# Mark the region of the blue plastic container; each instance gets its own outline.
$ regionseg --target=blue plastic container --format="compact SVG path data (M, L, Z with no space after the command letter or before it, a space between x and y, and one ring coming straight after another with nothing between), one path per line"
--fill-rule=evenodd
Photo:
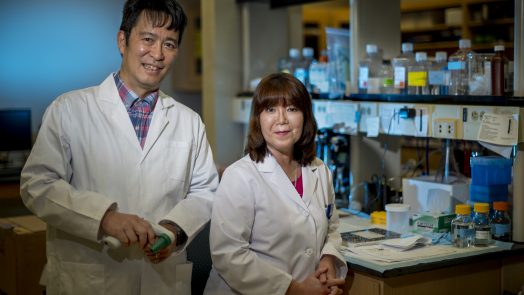
M497 156L481 156L479 157L474 157L470 158L471 174L472 181L470 182L474 185L480 185L484 186L493 185L506 185L511 183L512 165L512 160Z
M492 185L486 186L480 185L476 185L470 184L470 201L476 203L476 202L491 203L495 201L508 201L508 197L509 193L508 186L507 184L501 185Z

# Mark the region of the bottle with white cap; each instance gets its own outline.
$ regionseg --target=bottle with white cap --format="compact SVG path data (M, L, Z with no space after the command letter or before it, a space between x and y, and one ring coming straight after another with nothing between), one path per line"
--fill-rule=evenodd
M415 61L415 57L413 51L413 43L402 43L402 53L397 57L392 59L392 65L394 73L394 88L397 89L400 94L408 94L408 85L407 80L408 66L412 65Z
M417 52L415 56L415 64L408 66L408 94L422 95L426 95L430 94L428 82L428 73L430 65L427 59L427 52Z
M306 47L302 48L302 59L300 64L301 66L305 71L305 77L304 82L303 82L306 87L307 90L311 92L309 71L310 67L310 65L315 61L314 58L314 49L310 47Z
M474 57L475 52L471 50L471 41L468 39L460 39L459 42L459 50L450 56L448 62L448 70L450 71L450 75L449 94L454 95L468 95L470 65Z
M447 51L437 51L435 57L435 61L428 72L428 81L430 88L430 93L434 95L448 95L449 76L449 72L447 69Z
M366 55L364 59L359 63L359 93L368 93L370 79L374 81L379 77L379 70L382 64L382 59L379 54L377 45L373 44L366 44ZM377 94L378 92L379 86L377 83Z

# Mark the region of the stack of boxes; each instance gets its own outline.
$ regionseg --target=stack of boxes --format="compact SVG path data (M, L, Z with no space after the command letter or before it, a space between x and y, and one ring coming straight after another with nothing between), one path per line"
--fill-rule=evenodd
M470 202L475 203L480 202L485 203L489 203L492 209L493 201L508 201L508 186L511 182L512 164L512 160L497 156L480 156L471 158L470 162L471 168Z

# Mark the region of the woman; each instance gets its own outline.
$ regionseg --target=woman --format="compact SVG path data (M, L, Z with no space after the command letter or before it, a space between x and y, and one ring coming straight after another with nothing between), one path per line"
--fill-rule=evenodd
M345 261L337 249L342 241L337 231L338 217L334 212L334 195L331 176L327 167L315 155L315 137L317 126L313 116L311 98L302 83L289 74L280 73L267 76L259 84L254 95L248 140L247 155L226 169L216 195L211 222L210 243L213 266L204 294L334 294L341 293L339 286L343 284L347 269Z

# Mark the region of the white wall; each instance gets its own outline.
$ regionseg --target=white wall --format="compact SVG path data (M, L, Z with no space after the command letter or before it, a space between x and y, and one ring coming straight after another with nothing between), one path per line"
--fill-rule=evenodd
M0 108L28 108L32 110L33 131L36 132L45 109L54 98L67 91L100 83L109 73L119 68L120 57L116 43L116 33L119 27L124 0L93 0L89 1L73 0L1 0L0 5L0 35L3 36L0 48L0 83L2 90L0 94Z
M112 72L120 68L121 59L116 42L116 37L120 24L124 0L0 0L0 34L2 38L0 49L0 108L28 108L32 109L33 134L37 131L44 111L51 101L64 92L99 84ZM177 93L173 87L175 78L185 75L181 73L170 74L163 82L162 89L169 94L178 96L180 101L187 104L198 112L201 108L201 98L200 87L196 90L180 89L184 92ZM189 28L184 37L179 60L183 59L194 48L184 49L185 44L196 43L194 29ZM199 1L185 0L181 2L190 17L189 23L192 24L194 11L199 14Z

